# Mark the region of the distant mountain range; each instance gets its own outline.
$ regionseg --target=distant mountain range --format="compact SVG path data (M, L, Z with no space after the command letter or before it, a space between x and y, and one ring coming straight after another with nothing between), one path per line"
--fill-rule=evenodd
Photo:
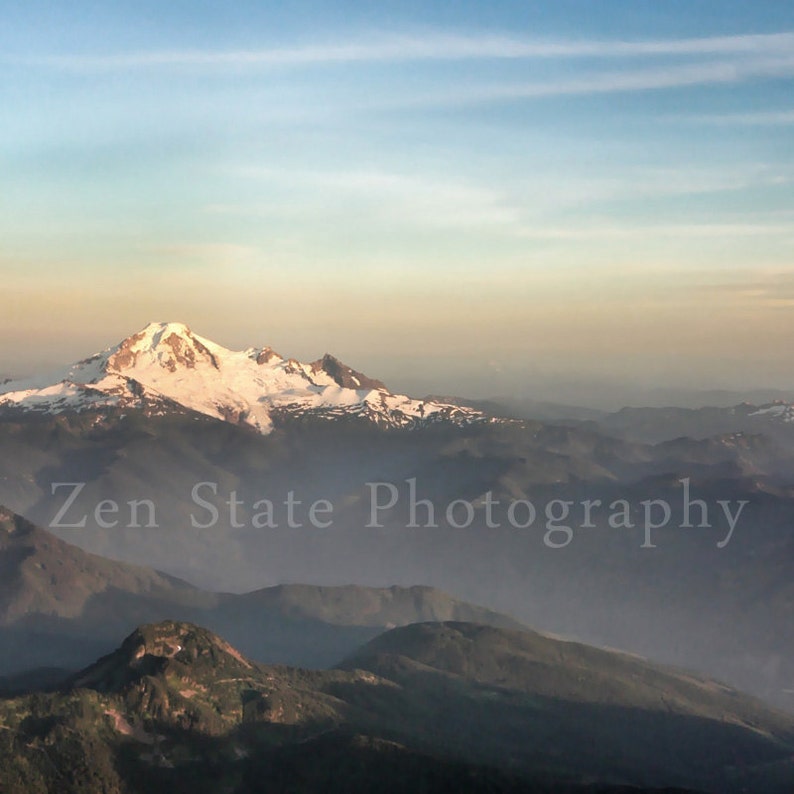
M282 585L240 595L205 591L151 569L106 559L67 543L0 506L0 676L0 691L31 686L31 670L39 669L46 680L57 679L57 670L76 669L114 646L119 637L140 623L175 618L200 622L232 639L246 653L262 661L319 667L332 665L364 642L387 628L428 620L463 620L516 629L522 624L507 616L460 600L429 587L370 588L357 586L323 587L307 585Z
M794 403L779 400L759 405L744 403L730 407L679 408L625 408L598 420L597 425L604 432L628 438L654 443L679 437L704 438L721 434L738 433L767 434L789 449L794 449Z
M429 587L397 588L282 586L242 595L209 593L154 571L90 555L0 507L0 670L19 670L0 679L0 789L8 794L190 791L268 792L425 792L619 794L658 791L784 794L794 772L794 719L708 678L656 665L633 656L572 643L530 631L509 617L453 598ZM235 643L195 623L199 620Z
M438 424L464 426L478 423L517 420L585 423L608 434L654 443L682 436L698 438L735 432L759 433L783 431L784 438L794 447L794 402L778 399L768 402L725 405L731 392L702 392L703 407L628 407L612 412L508 396L486 400L466 400L451 396L416 399L390 392L383 383L351 368L328 353L310 364L283 357L269 347L232 351L194 333L185 324L155 322L106 350L59 371L28 379L0 381L0 414L86 412L102 415L109 411L139 410L150 416L192 412L248 427L264 434L285 423L314 418L361 421L383 428L415 428ZM759 397L775 392L752 392Z
M194 333L182 323L153 323L118 344L56 373L22 381L10 381L0 384L0 408L56 414L67 410L142 409L151 415L187 410L250 427L267 434L277 423L298 417L359 418L383 427L413 427L439 422L462 424L484 421L483 414L471 408L428 400L416 400L389 392L384 384L348 367L329 354L309 364L284 358L269 347L231 351Z
M0 402L0 503L52 530L69 548L49 535L7 541L6 559L29 561L0 588L7 656L0 656L0 675L23 673L33 667L78 667L101 653L134 625L174 617L208 626L262 660L255 617L267 616L269 661L328 665L384 628L425 619L496 622L509 613L528 626L699 670L793 709L794 644L787 629L794 601L789 572L794 559L794 425L788 403L708 409L632 409L565 420L503 419L509 412L448 397L413 400L392 395L383 385L327 356L310 365L291 361L266 348L227 351L177 324L157 324L53 378L5 385ZM335 507L332 527L254 525L255 503L267 498L280 507L289 493L304 506L325 499ZM534 523L525 529L488 527L483 504L488 493L498 503L531 502L538 508ZM585 501L630 503L630 526L616 530L601 513L587 529L578 507ZM642 548L642 503L662 498L671 506L669 526L654 532L654 548ZM192 489L201 482L213 484L219 521L197 529ZM571 545L553 550L544 544L550 502L571 511L560 523L570 526ZM708 501L715 524L685 529L682 481L687 480L694 498ZM393 483L399 498L378 527L371 523L372 482ZM436 527L413 526L407 499L412 481L416 498L436 506ZM134 500L149 500L156 509L156 522L135 525L122 512ZM718 503L725 502L746 507L728 548L717 546L729 536ZM451 524L444 507L459 501L472 505L473 522L464 529ZM69 489L58 484L78 483L82 489L60 526L53 526ZM109 501L121 507L118 526L97 520L96 506ZM333 601L350 604L348 617L328 618ZM78 559L75 548L128 565ZM41 588L53 575L61 590ZM73 581L60 575L69 570L81 572ZM473 604L487 605L491 613L474 612ZM232 493L241 505L231 516ZM359 619L371 609L372 624Z
M794 779L794 721L710 678L718 678L791 712L794 643L788 630L794 599L789 577L794 557L794 407L787 402L710 408L626 408L611 415L550 404L476 403L449 397L408 398L327 355L309 365L283 358L267 347L231 352L177 324L153 324L123 342L52 377L0 384L0 503L0 599L0 784L2 792L154 792L363 791L618 792L663 786L711 792L788 792ZM280 508L287 494L303 506L321 498L334 505L334 521L326 530L300 523L259 526L252 519L263 498ZM537 505L536 518L525 527L491 526L486 497L501 505ZM670 505L669 522L643 545L642 506L651 499ZM662 668L641 659L529 632L524 625L700 671L697 675ZM618 528L599 513L592 524L574 511L585 502L627 505L626 522ZM211 485L219 520L206 528L195 522L195 484ZM395 488L395 505L372 523L372 483ZM711 511L708 525L689 522L682 484ZM744 505L740 525L727 536L720 505ZM462 529L444 508L457 502L471 504L472 522ZM570 545L554 549L543 541L551 526L571 533ZM128 504L151 502L151 521L123 517ZM435 519L417 523L409 497L435 513ZM118 505L120 521L105 523L98 507ZM76 486L74 502L64 507L65 493Z
M779 398L757 403L746 401L727 405L707 402L710 393L704 392L701 396L703 402L695 407L681 407L676 405L623 407L619 410L610 412L577 406L525 399L504 397L487 400L466 400L454 397L433 398L477 409L489 417L508 418L589 428L606 435L653 444L685 437L696 439L739 433L771 435L790 449L794 449L794 401ZM723 394L724 399L732 393Z
M53 483L86 483L79 497L67 512L65 523L86 523L81 528L51 529L64 540L95 554L162 571L207 590L243 593L282 584L355 585L388 590L425 584L546 631L627 650L708 673L790 708L794 649L786 629L794 602L789 583L794 544L791 534L794 458L777 437L733 433L702 440L680 439L655 445L616 438L590 426L563 426L534 422L453 424L442 422L410 429L383 428L367 421L305 417L262 434L249 427L188 411L149 416L141 409L106 408L100 411L12 412L0 418L0 502L47 528L62 508L68 488L53 492ZM249 652L244 619L237 630L218 604L213 621L203 611L129 608L129 621L116 625L108 615L126 610L126 597L111 590L88 603L115 630L99 647L79 638L63 656L72 668L105 651L110 641L131 626L169 616L209 625ZM615 530L601 517L587 530L577 506L585 499L632 502L635 526L642 522L642 500L666 498L672 507L669 527L654 533L657 549L642 549L642 528ZM251 522L255 501L269 497L279 509L289 491L305 505L326 498L336 507L332 528L289 528L280 515L275 529L255 528ZM728 548L717 548L729 531L717 521L711 529L682 529L682 478L690 478L693 498L707 500L719 519L718 500L749 501ZM538 508L536 522L527 530L487 528L481 498L489 491L496 501L532 500ZM553 500L571 501L572 543L565 549L549 549L543 544L547 521L542 506ZM369 528L371 480L395 483L401 497L393 510L383 512L383 529ZM217 484L218 525L195 529L190 517L206 515L191 499L191 490L202 480ZM309 631L283 630L284 655L271 661L333 662L333 656L313 657ZM437 505L438 529L409 528L407 481L415 479L418 497ZM127 501L148 498L157 507L157 526L128 526ZM23 641L7 635L35 666L48 666L48 641L27 633ZM444 507L459 498L475 506L472 526L460 530L447 524ZM332 633L320 625L316 632L345 638L332 648L338 656L367 638L355 627ZM120 505L119 526L98 525L94 508L107 499ZM233 527L227 503L233 490L242 503Z

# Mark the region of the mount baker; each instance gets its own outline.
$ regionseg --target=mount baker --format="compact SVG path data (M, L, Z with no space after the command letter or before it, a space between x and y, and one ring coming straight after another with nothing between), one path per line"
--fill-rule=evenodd
M108 409L140 409L154 415L176 410L187 410L248 427L267 435L279 421L301 416L328 418L356 417L383 427L414 427L440 422L462 425L485 421L483 414L473 409L431 400L418 400L390 392L384 384L355 371L328 354L308 365L291 358L285 359L269 347L232 351L194 333L183 323L153 323L118 344L47 377L8 381L0 385L0 410L49 413Z

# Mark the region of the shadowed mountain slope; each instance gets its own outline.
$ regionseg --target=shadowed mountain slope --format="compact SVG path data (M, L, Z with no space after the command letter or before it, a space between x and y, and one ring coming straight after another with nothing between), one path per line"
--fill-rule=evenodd
M114 651L73 677L61 692L0 700L0 789L18 794L51 790L55 784L63 794L103 792L216 791L248 792L393 791L591 792L672 787L713 792L787 791L774 781L794 754L794 721L731 689L638 660L537 635L467 623L418 624L388 632L369 643L337 670L317 671L257 664L206 628L168 621L139 627Z

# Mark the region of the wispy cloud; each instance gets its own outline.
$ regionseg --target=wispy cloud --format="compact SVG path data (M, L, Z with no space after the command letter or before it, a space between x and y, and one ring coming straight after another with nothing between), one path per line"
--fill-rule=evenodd
M640 199L661 199L679 196L693 196L717 193L738 192L745 190L768 189L794 183L794 170L789 166L777 164L748 163L706 168L691 166L687 167L625 168L619 175L608 177L571 176L564 174L540 181L537 186L547 207L555 204L563 207L578 206L608 202L634 201Z
M487 187L468 184L462 181L438 180L426 177L376 171L342 172L318 174L313 177L317 183L327 189L365 198L378 195L384 203L382 210L386 218L397 218L438 226L505 226L517 223L519 218L518 210L512 206L501 192Z
M739 270L719 280L712 278L704 278L695 288L701 292L706 292L710 295L720 294L749 303L760 304L769 307L791 307L794 303L794 268L786 268L764 269L754 268Z
M258 254L258 249L251 246L232 243L178 243L150 247L147 252L192 266L193 265L232 266L249 263Z
M794 124L794 110L777 111L699 115L695 114L684 116L675 116L673 120L721 125L768 126L786 126Z
M613 224L526 228L519 235L528 239L569 241L606 240L647 240L663 238L668 239L725 239L749 237L788 237L794 239L794 224L780 224L764 223L748 224L726 223L692 223L690 224L658 224L618 225Z
M613 58L645 56L696 56L733 55L753 56L790 55L794 47L794 31L774 34L636 41L614 40L546 40L501 36L474 36L433 34L417 36L386 36L375 34L362 41L239 50L160 50L110 54L77 54L23 58L7 57L2 60L66 69L95 70L164 67L293 67L338 63L426 61L496 59Z
M635 92L720 84L732 84L757 79L794 76L794 31L771 34L634 41L616 40L540 40L501 35L391 35L373 34L364 39L343 42L241 50L158 50L108 54L82 53L59 55L0 56L1 63L81 73L96 73L144 70L194 70L224 74L273 70L285 71L339 65L391 64L474 61L530 62L534 60L585 60L574 77L553 77L529 82L513 77L492 83L451 81L442 88L379 98L368 93L365 100L367 109L393 109L461 106L552 97ZM775 123L771 115L765 120L743 123ZM610 69L596 65L607 62L616 64ZM784 113L776 123L790 123Z
M323 197L323 212L330 208L358 206L363 217L389 223L406 223L430 227L498 227L505 228L517 226L520 221L520 210L503 191L463 181L376 170L326 171L302 171L244 167L231 170L238 177L258 179ZM283 206L263 207L240 205L213 205L207 209L213 213L269 215L283 213Z
M574 229L534 228L540 218L545 224L556 212L569 210L611 213L615 203L773 188L794 183L794 172L791 168L759 162L715 168L690 167L628 168L618 175L593 175L550 172L519 176L508 182L383 169L307 170L239 165L222 169L226 176L257 181L269 186L272 199L266 203L254 202L212 205L206 209L212 213L297 220L296 216L325 215L342 212L392 225L396 222L421 227L475 227L517 236L611 238L635 233L625 229ZM774 234L793 227L787 223L765 225L769 215L765 213L761 224L730 221L713 228L715 233L729 234L728 227L735 229L734 235L745 236L753 229L764 229ZM683 235L706 234L683 226L677 228ZM648 234L642 228L636 234Z
M788 77L794 74L794 56L782 57L744 58L683 65L672 65L650 69L599 72L572 79L519 82L467 86L459 90L421 94L406 100L397 100L394 104L421 107L448 107L526 99L537 99L567 96L634 92L707 85L739 83L756 78Z

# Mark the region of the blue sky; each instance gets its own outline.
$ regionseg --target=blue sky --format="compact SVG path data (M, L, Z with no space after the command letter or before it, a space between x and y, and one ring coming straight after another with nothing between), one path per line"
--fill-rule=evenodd
M784 2L726 2L316 3L89 3L4 4L0 38L0 257L8 309L0 320L0 372L18 372L61 363L111 344L153 319L186 320L197 332L233 347L270 344L288 355L312 359L327 349L399 387L483 394L518 389L531 395L533 383L559 377L738 388L757 384L794 388L787 350L794 302L794 7Z

